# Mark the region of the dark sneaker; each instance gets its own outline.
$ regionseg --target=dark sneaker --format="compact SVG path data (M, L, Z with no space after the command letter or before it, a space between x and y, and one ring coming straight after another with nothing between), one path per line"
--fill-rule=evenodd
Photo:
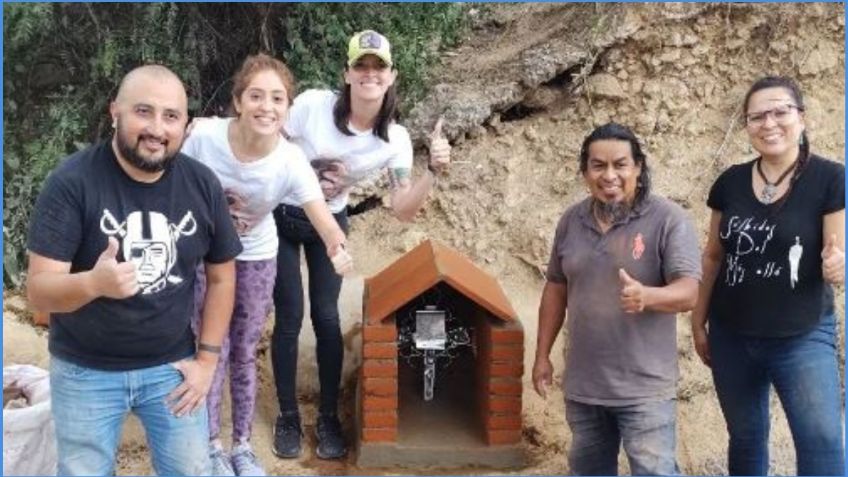
M337 459L343 457L347 451L342 433L341 424L336 415L320 415L316 427L316 434L318 442L316 453L319 458L324 459Z
M301 443L302 433L299 412L289 412L291 413L280 414L276 419L274 427L274 440L272 450L275 455L282 458L296 458L300 456L302 451L302 447Z

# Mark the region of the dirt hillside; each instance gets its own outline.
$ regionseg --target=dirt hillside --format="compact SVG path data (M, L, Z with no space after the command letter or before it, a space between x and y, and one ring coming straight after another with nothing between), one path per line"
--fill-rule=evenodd
M723 168L754 157L736 116L745 91L753 80L769 72L797 77L806 94L808 128L814 152L844 162L844 14L840 4L565 4L499 4L473 13L474 26L463 44L445 56L445 65L433 74L433 93L404 120L419 141L440 114L446 119L446 131L454 144L453 165L413 224L394 221L383 208L352 218L351 248L358 268L356 276L345 281L341 297L345 342L345 414L352 412L353 371L359 362L362 281L426 238L435 238L462 252L498 279L518 312L526 331L524 434L529 465L518 474L567 474L566 451L570 442L560 391L543 401L531 390L530 373L535 346L536 312L555 224L566 207L587 195L577 168L577 150L584 136L594 127L611 120L632 126L645 143L656 191L686 208L705 238L707 189ZM679 317L678 459L683 474L726 474L726 433L708 371L693 354L687 316ZM270 453L271 427L277 410L268 347L272 318L260 347L260 403L254 429L254 447L269 471L278 474L374 474L375 469L358 469L351 458L340 462L321 462L312 454L317 378L312 330L305 322L302 337L299 388L307 441L305 456L293 461L278 460ZM4 362L47 363L45 334L27 325L23 301L10 295L4 301ZM151 471L140 426L131 418L121 447L118 472L122 475L148 475ZM787 426L775 397L773 407L771 473L794 474L794 453ZM844 362L844 329L840 326L840 363ZM844 320L844 291L839 291L840 319ZM380 189L378 184L358 191L362 197ZM394 469L389 474L417 473L415 469ZM458 473L492 473L465 468Z

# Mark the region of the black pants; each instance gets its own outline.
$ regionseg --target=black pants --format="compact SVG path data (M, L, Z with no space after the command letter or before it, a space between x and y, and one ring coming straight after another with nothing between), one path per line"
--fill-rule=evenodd
M300 247L304 249L309 277L310 316L317 343L316 349L320 387L320 414L337 414L343 355L343 346L339 321L338 300L343 278L335 273L324 244L302 209L294 206L280 205L273 212L279 239L279 249L277 259L277 275L273 294L276 320L272 338L272 361L278 399L281 412L297 411L296 390L298 343L304 311L303 287L300 269ZM333 215L344 232L349 230L345 211Z

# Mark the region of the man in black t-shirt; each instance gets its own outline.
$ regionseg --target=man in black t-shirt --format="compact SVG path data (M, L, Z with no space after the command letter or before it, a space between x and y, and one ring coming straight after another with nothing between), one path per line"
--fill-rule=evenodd
M127 412L134 412L144 425L157 475L209 475L206 398L233 307L235 274L234 261L242 247L231 222L221 185L207 167L179 153L187 120L187 97L181 81L167 68L153 64L134 69L123 79L110 111L115 131L112 138L67 157L49 176L33 210L28 239L29 259L28 294L33 307L50 313L51 397L57 438L59 475L112 475L121 427ZM196 341L190 327L195 270L202 260L206 266L207 292L201 329Z

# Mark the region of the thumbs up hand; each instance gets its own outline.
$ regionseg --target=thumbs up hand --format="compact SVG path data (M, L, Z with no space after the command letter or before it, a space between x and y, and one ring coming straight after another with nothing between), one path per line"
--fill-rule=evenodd
M131 262L118 263L116 259L119 247L118 242L114 237L109 237L107 247L100 255L91 272L94 290L97 296L104 296L109 298L122 299L135 295L139 289L136 276L136 266Z
M822 273L826 282L833 284L842 284L844 280L845 256L844 252L837 243L837 236L834 232L826 240L821 254L822 262Z
M618 273L621 286L620 299L620 304L623 311L627 313L638 313L643 311L645 307L645 291L644 287L640 282L629 276L623 268L620 268Z
M430 145L429 143L430 157L429 167L431 171L438 172L445 170L450 162L451 147L448 141L444 136L442 131L444 119L440 116L435 125L433 130L429 135Z

